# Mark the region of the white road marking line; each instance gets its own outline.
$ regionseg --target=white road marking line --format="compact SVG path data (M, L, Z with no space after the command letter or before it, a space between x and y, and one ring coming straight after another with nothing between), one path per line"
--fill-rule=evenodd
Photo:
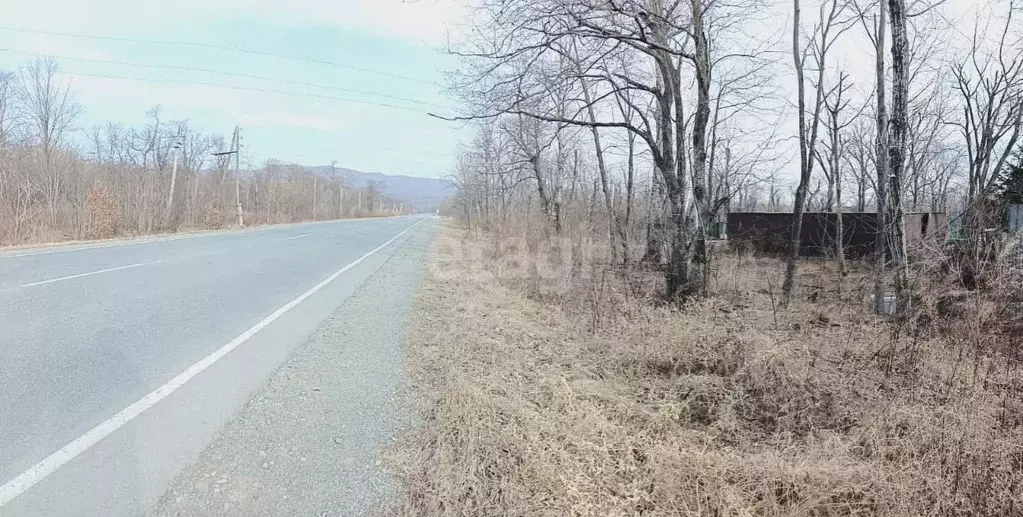
M282 241L286 241L298 239L306 237L312 234L304 234L296 236L280 239Z
M56 278L30 283L21 285L21 287L29 287L47 284L67 280L116 271L140 267L159 263L163 260L159 260L154 262L139 263L111 268L79 274Z
M390 244L423 221L417 221L387 241L345 266L269 315L246 331L156 389L98 425L11 480L0 486L0 508L50 475L82 453L162 400L236 348L244 343L254 335L343 274Z

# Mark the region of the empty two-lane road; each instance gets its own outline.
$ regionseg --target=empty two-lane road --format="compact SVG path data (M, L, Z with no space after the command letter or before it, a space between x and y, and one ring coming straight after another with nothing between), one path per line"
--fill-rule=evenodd
M303 338L408 239L432 230L433 220L421 217L321 223L95 246L0 253L0 515L136 515L145 512L179 470L192 461L217 430Z

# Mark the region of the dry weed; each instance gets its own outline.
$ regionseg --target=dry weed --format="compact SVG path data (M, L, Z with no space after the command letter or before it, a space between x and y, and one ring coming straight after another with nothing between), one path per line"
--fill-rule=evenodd
M120 212L113 197L101 184L95 183L89 190L87 196L87 237L95 239L109 238L115 236L118 231L117 223L120 216Z
M960 325L958 335L910 318L893 323L880 322L862 308L870 283L855 271L844 281L827 263L808 263L800 280L802 297L785 311L772 304L772 282L782 268L771 259L737 256L720 257L710 297L680 310L650 303L656 273L604 271L597 262L553 260L544 254L586 257L585 248L565 253L563 243L531 242L447 228L436 242L407 349L411 391L422 412L422 424L402 439L389 456L405 487L403 499L387 512L407 516L564 516L703 515L723 516L854 515L1023 515L1023 405L1019 364L991 347L975 347L977 326ZM559 273L544 278L545 266Z

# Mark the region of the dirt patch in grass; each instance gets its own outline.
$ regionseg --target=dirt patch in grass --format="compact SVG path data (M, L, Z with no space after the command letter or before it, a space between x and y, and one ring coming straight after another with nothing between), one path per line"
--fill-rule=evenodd
M385 513L404 516L829 515L1023 515L1023 381L1018 362L957 336L921 330L920 325L884 323L862 309L868 283L853 273L838 294L826 265L807 264L800 280L800 300L784 311L772 301L780 266L774 259L728 256L719 259L710 297L681 310L653 303L648 278L605 273L537 278L538 247L498 250L493 238L447 227L435 242L407 348L410 396L421 413L421 425L401 438L387 456L405 486L403 498Z

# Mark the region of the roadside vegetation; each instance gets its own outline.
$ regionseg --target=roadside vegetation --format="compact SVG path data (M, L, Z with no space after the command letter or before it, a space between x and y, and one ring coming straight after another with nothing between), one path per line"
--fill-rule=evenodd
M239 201L245 226L392 214L395 204L376 182L354 188L347 186L343 172L333 168L319 172L271 159L255 166L247 159L248 151L228 137L198 129L185 120L168 120L158 105L148 111L142 127L129 127L115 122L81 128L82 106L76 102L71 77L61 72L56 60L40 58L12 71L0 70L0 246L141 235L188 230L218 229L237 226ZM240 160L232 152L240 148Z
M476 137L467 144L454 174L459 191L449 210L455 220L437 242L408 350L411 391L423 420L395 449L392 462L405 486L405 497L389 510L401 516L596 516L677 515L738 516L1002 516L1023 514L1023 253L1006 217L1020 200L1023 171L1023 28L1019 1L956 2L883 0L561 2L553 0L479 0L469 22L474 30L454 51L464 63L453 79ZM786 212L792 216L775 253L729 241L724 222L740 212ZM908 212L945 213L956 228L927 241L909 239ZM872 224L858 229L872 243L866 253L847 253L843 214L869 212ZM800 228L808 211L837 222L809 237Z
M625 273L598 262L564 260L575 246L577 256L602 256L601 241L543 239L530 223L483 232L448 225L434 245L407 348L411 395L421 413L421 426L406 435L388 455L404 486L403 499L388 512L401 516L506 515L766 515L1015 515L1023 511L1023 372L1020 349L1023 327L1020 264L1002 271L1001 282L982 295L944 288L950 276L928 270L935 280L909 312L891 320L872 315L866 305L872 286L868 265L851 262L848 276L837 282L837 265L827 260L804 264L796 281L800 293L785 309L778 305L781 259L721 249L707 296L682 306L663 303L658 272L638 269Z

